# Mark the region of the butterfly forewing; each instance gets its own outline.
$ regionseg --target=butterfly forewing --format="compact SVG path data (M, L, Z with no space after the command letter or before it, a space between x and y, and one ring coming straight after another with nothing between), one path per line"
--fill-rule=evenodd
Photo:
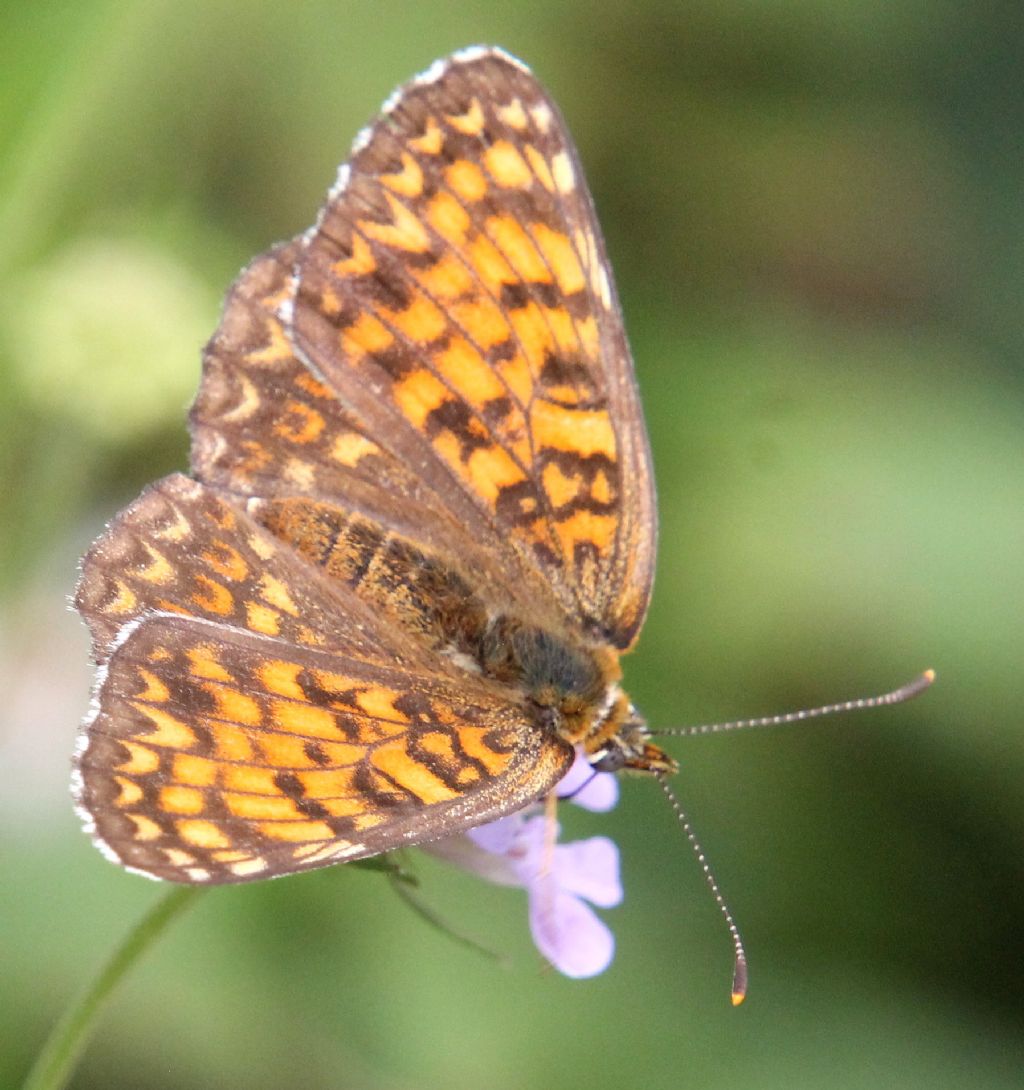
M299 352L406 465L411 465L474 539L486 541L490 552L509 555L509 568L536 567L572 624L600 633L619 648L631 644L647 606L653 562L654 508L648 455L629 357L597 224L569 136L555 108L532 75L501 53L486 51L447 64L402 89L358 143L298 260L292 336Z

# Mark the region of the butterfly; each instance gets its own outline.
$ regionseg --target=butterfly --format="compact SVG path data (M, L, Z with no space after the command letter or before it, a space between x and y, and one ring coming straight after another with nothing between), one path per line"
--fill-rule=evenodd
M581 751L595 770L676 771L621 687L620 656L635 644L648 604L655 558L656 506L647 436L612 276L576 151L556 106L526 66L497 48L456 52L398 90L356 141L311 229L254 259L230 290L218 329L205 349L201 385L191 413L191 475L174 474L151 485L115 518L84 559L75 604L90 627L98 673L93 706L80 735L72 780L77 807L101 850L118 864L152 877L193 884L232 883L288 874L443 838L520 810L550 793Z

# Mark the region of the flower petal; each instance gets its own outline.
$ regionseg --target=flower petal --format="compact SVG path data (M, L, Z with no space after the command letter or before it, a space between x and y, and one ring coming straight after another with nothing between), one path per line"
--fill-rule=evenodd
M577 751L576 759L570 769L557 786L558 796L593 812L605 812L612 809L618 801L618 779L613 773L595 772L581 751Z
M619 854L617 845L607 837L596 837L585 840L569 842L554 847L552 866L555 880L559 888L567 893L577 895L601 907L611 907L621 903L624 895L620 879Z
M504 855L511 850L525 820L522 813L517 813L468 830L466 834L477 846L486 851Z
M529 911L531 931L535 944L546 959L560 972L572 978L587 978L603 972L610 964L614 955L614 935L585 903L576 897L558 890L549 876L530 887Z

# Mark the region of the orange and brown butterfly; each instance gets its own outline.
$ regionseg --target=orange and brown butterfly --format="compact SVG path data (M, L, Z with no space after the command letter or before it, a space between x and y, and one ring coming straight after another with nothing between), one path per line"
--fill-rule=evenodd
M81 735L73 780L78 808L103 852L131 870L179 883L218 884L284 875L449 836L518 811L550 793L581 750L595 769L672 772L676 764L657 747L620 685L619 655L634 645L647 607L654 563L656 514L647 438L611 274L575 149L556 107L527 68L499 49L475 48L452 55L397 91L376 121L359 135L312 229L256 258L233 286L205 356L201 386L191 414L191 472L157 481L113 521L85 558L76 603L91 630L99 672L93 708Z

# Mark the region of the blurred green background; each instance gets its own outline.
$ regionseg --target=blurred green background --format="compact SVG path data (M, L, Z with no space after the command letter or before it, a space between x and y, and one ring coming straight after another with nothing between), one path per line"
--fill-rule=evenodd
M392 88L449 50L478 41L500 43L529 61L561 105L579 144L616 270L654 445L662 523L655 601L640 649L626 664L628 689L656 726L758 714L885 690L933 665L940 683L915 704L812 726L677 742L678 784L748 943L751 997L737 1012L728 1005L730 944L693 860L657 790L631 781L615 814L572 816L572 834L610 833L623 847L626 904L604 914L619 938L615 965L600 979L575 983L541 969L528 941L523 895L486 886L430 860L419 863L426 898L459 926L515 957L505 971L422 925L377 875L346 868L206 894L117 995L73 1087L552 1088L996 1088L1021 1086L1024 802L1020 671L1024 527L1024 169L1024 23L1017 3L928 0L766 0L414 4L407 2L2 3L0 7L0 300L1 766L0 1085L15 1085L53 1021L160 890L105 863L80 833L65 790L69 758L91 685L85 631L66 605L79 552L148 480L186 465L185 415L224 290L250 256L307 227L353 136Z

